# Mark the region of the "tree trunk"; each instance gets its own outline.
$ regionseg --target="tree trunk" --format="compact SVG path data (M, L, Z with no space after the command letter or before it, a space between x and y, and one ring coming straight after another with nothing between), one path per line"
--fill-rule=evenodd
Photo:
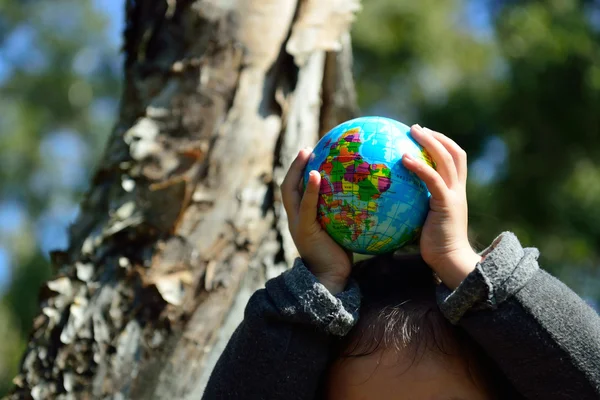
M11 398L65 398L200 399L210 371L228 338L240 319L249 294L289 266L296 255L280 200L279 187L286 170L299 148L316 143L319 135L357 113L352 79L349 27L360 0L174 0L158 1L126 0L124 86L119 117L75 223L70 228L70 248L51 253L57 276L40 291L41 305Z

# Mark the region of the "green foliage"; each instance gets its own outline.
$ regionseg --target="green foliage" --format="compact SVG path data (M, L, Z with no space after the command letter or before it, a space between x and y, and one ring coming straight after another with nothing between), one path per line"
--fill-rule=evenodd
M399 2L391 0L364 3L365 8L355 25L356 67L358 85L363 106L373 113L384 113L410 123L416 122L448 134L467 150L470 157L470 186L471 224L476 243L487 244L502 230L514 230L526 245L538 246L542 252L542 263L581 293L600 300L600 210L598 203L600 182L600 2L570 0L502 2L448 1ZM474 21L480 20L489 12L489 26L468 26Z
M37 289L51 274L47 257L48 246L63 246L66 225L72 218L81 194L87 184L89 173L115 118L114 105L120 90L117 76L119 72L118 49L108 41L106 17L88 0L59 0L47 2L0 0L0 157L0 251L9 256L11 269L10 285L0 293L0 333L3 339L0 343L0 395L6 390L15 374L33 318L38 312Z

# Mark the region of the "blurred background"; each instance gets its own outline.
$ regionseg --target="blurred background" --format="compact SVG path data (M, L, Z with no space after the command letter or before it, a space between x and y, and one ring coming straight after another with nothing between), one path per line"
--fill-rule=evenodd
M473 243L483 249L502 230L514 230L525 245L541 248L541 264L597 308L600 303L600 0L492 0L365 0L353 30L356 78L362 114L378 114L440 130L455 139L470 154L470 210ZM0 396L9 386L20 359L32 319L37 310L37 287L50 276L48 251L66 246L66 229L78 211L78 204L116 116L121 80L121 35L124 23L124 0L56 0L43 2L27 0L0 0L0 339Z

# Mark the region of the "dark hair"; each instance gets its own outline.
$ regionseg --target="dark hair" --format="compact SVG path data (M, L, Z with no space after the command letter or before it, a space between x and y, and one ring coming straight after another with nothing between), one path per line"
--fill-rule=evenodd
M362 302L359 321L350 333L335 344L334 359L366 356L384 349L396 349L408 352L414 363L427 352L435 352L444 357L459 357L466 361L472 380L477 384L482 385L493 395L503 399L520 397L508 382L504 375L478 344L461 328L450 323L439 310L436 299L436 288L441 282L418 254L388 254L361 261L355 264L352 275L361 288Z

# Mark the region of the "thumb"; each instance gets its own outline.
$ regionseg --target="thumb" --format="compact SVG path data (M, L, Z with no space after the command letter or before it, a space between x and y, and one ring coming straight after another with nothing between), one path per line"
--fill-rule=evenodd
M307 228L313 225L317 216L317 208L320 188L321 178L319 172L312 170L314 171L310 171L305 191L301 201L299 213L300 223L303 228Z

